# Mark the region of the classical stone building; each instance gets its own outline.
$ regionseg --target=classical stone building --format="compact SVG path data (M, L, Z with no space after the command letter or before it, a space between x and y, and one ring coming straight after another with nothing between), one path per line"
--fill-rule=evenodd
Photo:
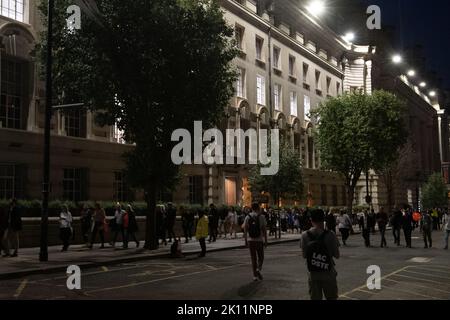
M227 111L227 118L222 121L220 128L279 128L283 136L291 140L293 146L303 160L305 184L305 196L301 204L306 204L307 199L317 205L346 206L345 188L342 179L336 174L321 170L320 155L316 148L312 134L314 125L309 116L310 111L327 98L364 86L370 93L372 86L372 61L366 57L374 52L374 48L352 45L291 1L276 1L267 6L268 1L244 0L220 0L226 20L234 29L240 53L233 64L239 74L235 94ZM14 197L32 199L41 197L45 87L39 77L38 66L32 52L42 26L36 6L39 1L23 0L1 1L0 24L1 94L0 113L0 198ZM124 167L121 154L133 147L123 143L120 132L114 127L98 127L92 113L80 109L55 113L52 119L51 176L51 198L73 200L130 200L135 196L129 191L122 172ZM161 199L178 203L248 205L252 198L248 183L249 166L239 165L207 166L199 165L182 167L183 178L175 193L168 195L161 195ZM431 120L434 105L413 94L412 99L428 117L422 128L437 129L437 117ZM424 160L430 171L439 166L439 159L434 156L438 146L433 142L430 147L434 157ZM398 90L415 90L398 78L396 82ZM423 152L424 157L429 152L428 146Z

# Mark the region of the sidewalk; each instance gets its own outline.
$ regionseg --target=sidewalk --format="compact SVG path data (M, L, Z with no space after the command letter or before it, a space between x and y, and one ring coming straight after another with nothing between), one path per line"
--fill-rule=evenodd
M99 249L97 244L92 251L82 245L75 245L70 247L68 252L60 252L62 246L55 246L49 247L49 262L39 262L39 248L27 248L19 250L19 257L15 258L6 258L0 257L0 280L19 278L25 276L66 271L68 266L73 265L77 265L82 269L143 260L162 258L166 258L170 256L170 243L166 246L161 246L158 250L150 251L140 248L136 249L134 243L130 241L130 249L121 249L121 243L117 243L115 249L106 244L106 249ZM207 244L207 252L214 252L228 250L245 248L244 241L240 233L237 239L227 239L219 238L216 243ZM273 245L281 243L300 241L300 234L283 234L280 240L269 236L269 245ZM200 253L200 247L198 241L194 240L187 244L182 244L183 255L194 255Z

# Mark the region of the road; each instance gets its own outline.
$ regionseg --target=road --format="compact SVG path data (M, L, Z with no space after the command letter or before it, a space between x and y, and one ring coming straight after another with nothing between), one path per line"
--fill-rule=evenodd
M0 299L48 299L52 300L65 299L89 300L118 299L126 300L131 299L232 300L308 300L306 267L297 243L271 246L267 250L263 273L265 278L263 282L253 282L252 278L249 255L246 249L225 251L213 253L202 259L191 257L180 259L160 259L82 270L82 290L69 291L66 286L67 277L64 273L31 276L20 279L0 281ZM442 249L442 232L434 232L434 239L439 248L425 250L419 233L413 233L413 249L394 246L391 234L388 238L389 248L365 248L360 234L351 237L348 247L341 247L341 258L337 264L340 299L373 300L381 299L418 300L450 299L450 253ZM367 290L366 281L369 276L366 271L369 265L379 265L382 273L381 290ZM373 243L379 244L379 236L375 234Z

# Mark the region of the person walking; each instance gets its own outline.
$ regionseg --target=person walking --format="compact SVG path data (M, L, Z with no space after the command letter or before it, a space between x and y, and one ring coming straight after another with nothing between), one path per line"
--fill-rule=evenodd
M217 209L214 204L210 204L210 208L208 217L209 225L209 238L208 242L210 243L212 242L216 242L217 238L219 222L219 217L220 219L219 213Z
M426 211L422 216L420 226L421 231L422 231L424 243L424 247L425 249L430 248L432 248L432 240L433 220L431 215L431 211Z
M60 237L61 241L63 242L63 246L61 252L67 252L70 244L70 239L72 235L72 226L73 218L71 213L67 205L64 205L62 208L59 219Z
M383 207L381 207L379 212L376 217L376 222L377 220L378 227L381 237L381 248L383 248L383 247L387 248L387 242L385 236L386 229L388 222L388 216Z
M345 212L346 211L342 211L341 210L340 215L337 219L338 227L341 234L343 244L346 246L346 242L349 237L350 233L350 231L352 228L352 222L350 218Z
M450 232L450 211L446 211L448 212L444 213L442 222L444 230L444 250L448 250L448 243Z
M2 252L4 252L6 255L6 245L4 245L4 241L3 240L7 230L8 226L8 217L7 210L2 207L0 207L0 256L2 256Z
M326 229L330 231L333 231L336 235L336 219L334 215L330 210L326 216L325 221L326 225Z
M16 199L12 199L10 203L7 219L6 230L4 236L4 242L5 246L4 250L5 252L4 257L18 257L19 241L19 234L22 229L22 221ZM11 249L15 250L10 254Z
M190 209L186 209L182 206L180 206L180 213L182 224L183 233L185 238L185 243L189 243L189 241L192 237L192 221L190 217L191 213L190 215L191 210Z
M158 205L156 209L156 227L158 234L158 244L160 239L162 244L166 246L167 245L166 234L167 227L166 226L166 214L164 206L160 205Z
M115 246L117 239L120 232L122 239L123 242L125 242L125 235L124 224L123 226L125 212L122 208L122 205L118 202L115 209L115 212L113 222L114 235L111 243L112 247L116 247Z
M137 238L136 236L136 232L138 232L138 226L136 218L135 212L131 204L129 204L128 203L126 212L124 216L125 239L125 241L124 247L128 249L128 246L129 240L133 240L136 244L136 248L140 248L140 243Z
M209 227L208 218L205 213L204 209L199 209L198 212L198 220L196 230L196 237L200 244L201 250L201 254L200 252L199 257L205 257L206 255L206 239L208 236L208 229Z
M246 247L248 247L250 251L254 281L263 280L262 272L261 274L264 261L264 246L267 246L268 242L267 235L267 222L265 218L261 213L260 207L258 203L252 203L252 211L246 218L244 222L244 238Z
M433 230L438 230L439 228L439 216L438 211L435 207L432 211L431 215L433 224Z
M362 235L364 239L366 248L370 248L371 247L370 240L371 229L372 225L371 224L371 220L372 220L367 211L368 210L365 210L360 218L359 224L360 224L362 231Z
M86 246L89 246L89 236L92 229L92 212L87 204L83 204L80 214L81 229L81 233L83 238L83 242L84 242Z
M95 242L98 233L101 241L101 245L100 249L101 249L105 248L104 244L105 240L106 214L104 210L100 205L101 204L97 203L96 202L93 217L93 227L91 235L91 239L90 243L89 248L92 249Z
M412 214L410 210L405 210L402 221L402 226L406 243L406 247L408 248L412 248L412 237L413 223Z
M173 204L168 202L167 207L166 216L167 222L166 220L167 226L167 235L169 239L169 243L173 242L172 241L172 237L173 238L175 242L176 236L174 230L177 214L177 210Z
M391 217L391 224L393 232L394 242L397 246L400 246L401 241L400 232L401 231L403 215L401 211L397 208L395 208L394 211L393 215Z
M237 238L237 234L236 230L237 226L237 215L236 211L234 207L230 207L227 218L227 231L230 235L230 239L232 239L234 233L234 237L235 239ZM227 236L228 235L225 235L225 239Z
M301 235L301 245L303 257L306 261L308 269L308 275L309 291L311 300L322 300L324 295L327 300L338 300L338 295L337 274L333 258L339 259L340 255L338 241L336 235L332 232L325 230L324 226L325 218L325 213L321 210L313 210L311 213L312 228Z

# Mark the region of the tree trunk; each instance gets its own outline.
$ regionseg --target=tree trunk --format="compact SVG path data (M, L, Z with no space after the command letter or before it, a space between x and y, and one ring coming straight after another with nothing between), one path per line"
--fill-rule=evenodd
M347 186L347 196L348 210L347 214L351 215L353 212L353 204L354 198L355 186Z
M394 203L393 202L395 198L394 191L393 178L391 172L388 172L387 174L386 181L387 197L388 213L392 212L393 207Z
M158 249L158 236L156 218L156 191L154 187L149 187L146 191L147 214L146 219L145 243L144 248L150 250L154 250Z

